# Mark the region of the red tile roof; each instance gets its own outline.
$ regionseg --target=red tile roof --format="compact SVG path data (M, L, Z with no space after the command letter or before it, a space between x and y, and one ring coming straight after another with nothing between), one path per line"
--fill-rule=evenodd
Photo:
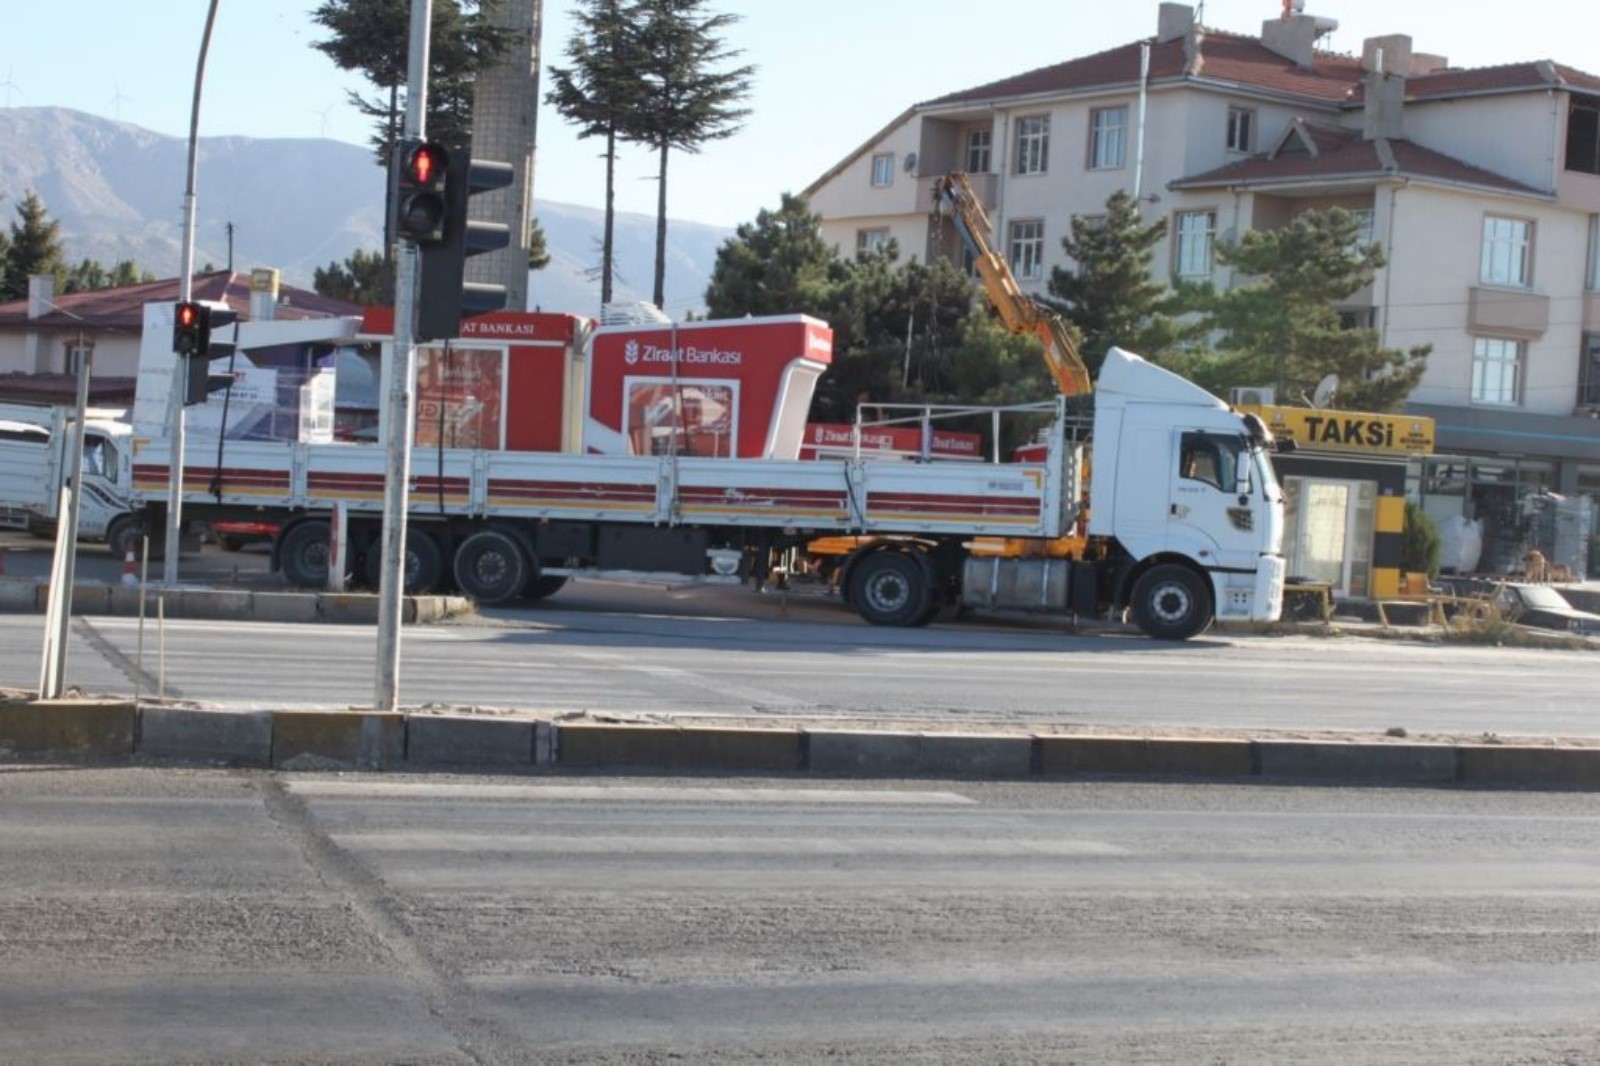
M1478 68L1460 69L1447 68L1436 72L1407 79L1406 90L1407 100L1434 99L1484 93L1528 91L1561 88L1600 93L1600 78L1571 67L1547 61L1533 61Z
M178 278L74 294L57 294L50 299L54 308L35 320L28 317L26 300L0 303L0 328L123 329L137 331L143 328L143 305L154 302L177 302L181 290ZM360 307L342 301L333 300L299 288L281 286L275 316L284 320L360 315ZM222 271L193 277L192 298L207 301L225 301L247 321L250 309L250 275Z
M1255 38L1206 29L1199 37L1198 59L1192 70L1186 69L1186 44L1182 38L1161 43L1148 39L936 98L918 106L932 107L1138 83L1142 43L1151 45L1151 83L1191 78L1224 82L1336 104L1347 102L1359 88L1363 74L1358 58L1318 52L1310 69L1303 69L1264 46Z
M1238 185L1269 185L1302 180L1393 177L1401 176L1463 184L1523 194L1548 195L1535 188L1408 141L1396 139L1365 140L1357 131L1298 121L1282 143L1298 136L1314 143L1315 153L1279 151L1246 159L1169 183L1171 189L1192 189Z

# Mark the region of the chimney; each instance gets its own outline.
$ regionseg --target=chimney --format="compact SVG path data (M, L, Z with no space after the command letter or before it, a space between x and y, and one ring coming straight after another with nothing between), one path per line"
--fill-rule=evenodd
M270 321L274 319L279 289L280 273L277 269L257 268L250 272L250 308L249 317L251 321Z
M40 318L50 311L54 295L54 276L49 274L38 274L28 276L27 301L27 315L30 320Z
M1169 2L1164 2L1159 5L1157 43L1165 43L1186 37L1195 25L1194 9L1191 5Z
M1363 42L1362 67L1366 71L1364 102L1363 135L1366 140L1404 138L1403 113L1406 77L1415 68L1411 37L1397 34L1368 39Z
M1321 36L1338 28L1337 20L1293 12L1286 3L1284 16L1280 19L1264 21L1262 29L1261 42L1266 48L1289 60L1302 69L1312 69L1316 42Z

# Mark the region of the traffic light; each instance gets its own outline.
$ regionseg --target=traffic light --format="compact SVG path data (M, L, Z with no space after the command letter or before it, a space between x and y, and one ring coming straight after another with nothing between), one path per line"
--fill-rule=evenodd
M398 181L395 202L395 232L398 238L421 244L442 240L446 210L446 175L450 153L439 143L410 140L400 143L398 150Z
M213 339L213 332L238 322L238 315L227 303L208 301L182 301L175 306L174 333L174 351L185 361L184 406L203 403L208 395L232 383L232 375L212 375L209 371L214 360L231 356L237 350L234 340L218 341Z
M514 169L510 163L472 159L465 149L447 152L444 179L444 207L439 241L417 240L421 260L415 339L425 341L458 337L462 318L505 308L506 288L497 284L464 283L465 258L504 248L510 244L510 230L507 224L468 220L470 196L510 187L514 180Z

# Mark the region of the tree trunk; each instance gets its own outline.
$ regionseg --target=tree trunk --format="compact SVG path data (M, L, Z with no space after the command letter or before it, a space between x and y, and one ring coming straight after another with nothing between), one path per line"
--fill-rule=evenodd
M667 178L669 146L664 143L659 147L658 189L658 212L656 232L653 295L652 299L657 307L665 311L664 286L667 230L668 226L667 213Z
M614 194L616 147L616 132L614 127L607 131L606 158L605 205L603 233L602 258L601 310L612 301L613 282L614 218Z

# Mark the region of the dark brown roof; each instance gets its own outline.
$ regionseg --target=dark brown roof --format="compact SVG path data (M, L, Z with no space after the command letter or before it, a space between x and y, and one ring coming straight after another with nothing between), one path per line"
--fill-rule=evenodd
M1524 194L1547 195L1535 188L1406 140L1381 138L1369 142L1356 131L1299 121L1294 124L1274 152L1256 156L1169 183L1169 187L1179 189L1242 185L1266 185L1304 180L1403 176L1462 184ZM1313 143L1315 152L1285 150L1297 141Z
M1151 38L929 100L918 107L934 107L1138 83L1142 44L1151 46L1151 83L1189 78L1219 82L1336 105L1357 105L1364 95L1364 74L1359 57L1316 51L1311 69L1302 68L1266 47L1255 37L1207 29L1199 33L1195 64L1186 70L1186 42L1182 38L1160 43ZM1426 99L1485 92L1509 92L1564 88L1600 93L1600 77L1550 61L1535 61L1480 68L1443 70L1406 79L1407 98Z
M0 375L0 401L61 405L75 405L78 379L75 375L55 373L37 374L14 372ZM136 377L111 377L95 375L90 380L89 404L101 406L127 406L134 402Z
M146 303L176 302L180 294L179 278L79 293L54 295L50 301L54 308L35 320L28 317L26 300L0 303L0 328L121 329L137 332L143 328L143 308ZM275 318L287 320L360 315L359 307L299 288L281 286ZM250 274L222 271L193 277L192 298L204 301L226 301L244 320L250 318Z
M1209 30L1199 34L1198 60L1192 70L1186 70L1185 40L1179 39L1161 43L1148 39L929 100L919 107L940 106L1136 83L1139 79L1141 46L1147 42L1151 45L1150 78L1152 83L1191 77L1224 82L1338 104L1348 101L1360 86L1363 75L1358 58L1317 52L1311 69L1302 69L1250 37Z

